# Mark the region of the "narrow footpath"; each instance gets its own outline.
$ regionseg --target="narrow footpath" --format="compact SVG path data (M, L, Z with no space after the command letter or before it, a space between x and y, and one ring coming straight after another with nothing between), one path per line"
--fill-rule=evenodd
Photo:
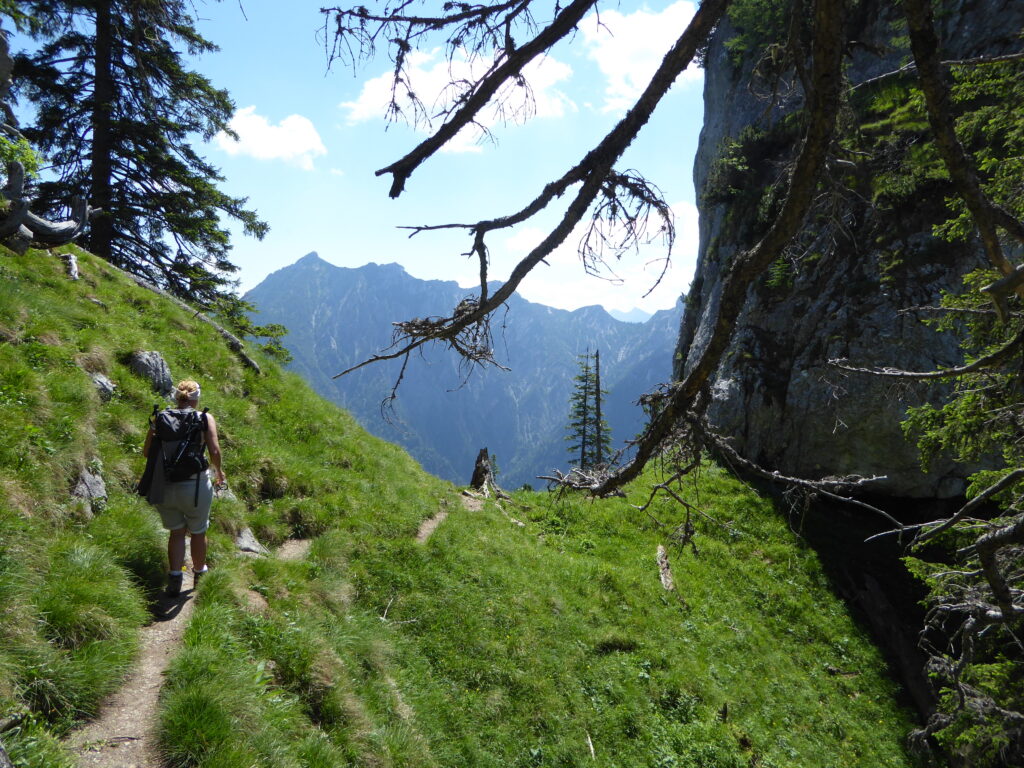
M72 734L66 743L77 756L79 768L157 768L161 765L156 747L157 703L165 671L181 644L183 635L191 616L194 603L190 557L187 552L187 570L183 592L177 597L162 597L156 606L154 621L142 630L139 657L131 674L119 690L104 705L98 718Z
M185 583L179 597L162 597L156 605L154 621L141 631L141 646L135 667L120 689L105 702L98 718L70 735L65 743L76 757L79 768L158 768L162 765L157 747L157 721L159 696L166 669L179 650L194 607L190 554L187 550ZM287 540L275 554L284 561L302 559L309 550L311 540Z
M154 610L154 622L141 630L141 646L135 667L120 689L105 702L98 718L72 733L65 742L71 752L76 755L78 768L161 768L157 744L157 721L159 696L165 671L179 649L194 606L190 554L187 550L185 585L179 597L161 597ZM287 540L274 555L283 560L297 560L305 557L309 550L311 539ZM448 515L447 504L437 514L424 522L417 535L417 541L425 542ZM476 511L482 508L484 501L475 497L464 497L461 502L467 510Z

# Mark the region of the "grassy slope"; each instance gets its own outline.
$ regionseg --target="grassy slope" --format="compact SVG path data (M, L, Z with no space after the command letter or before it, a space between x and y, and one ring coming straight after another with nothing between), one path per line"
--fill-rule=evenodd
M619 499L597 502L522 494L508 511L527 523L516 527L496 508L465 512L450 486L424 474L403 452L366 434L344 413L315 397L303 383L269 364L261 377L244 368L209 328L82 254L83 281L67 282L59 260L36 254L0 257L0 575L0 713L28 705L34 713L22 728L3 737L18 765L59 766L65 761L56 738L77 719L88 716L129 664L148 597L161 585L163 538L151 509L127 492L141 467L139 448L154 395L124 366L127 353L158 348L177 378L197 377L221 426L227 472L240 501L215 507L210 574L163 695L161 734L169 765L274 766L899 766L909 764L901 745L909 724L877 655L831 594L814 555L791 536L769 504L716 470L684 493L728 528L702 523L698 554L671 548L679 598L660 587L653 553L669 532ZM318 537L304 562L233 558L229 534L244 524L270 545L292 534ZM67 490L81 466L101 466L111 497L93 517L71 501ZM103 372L120 386L114 401L101 404L83 368ZM419 523L446 505L452 515L425 545L413 541ZM652 511L658 520L677 521L680 511L666 505Z

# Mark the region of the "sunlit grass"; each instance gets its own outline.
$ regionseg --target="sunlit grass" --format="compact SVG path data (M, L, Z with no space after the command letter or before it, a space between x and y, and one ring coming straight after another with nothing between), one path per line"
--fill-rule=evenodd
M215 506L210 534L212 570L198 591L196 611L162 693L159 734L167 766L617 766L787 766L910 766L902 744L910 725L879 655L831 592L815 553L791 533L771 504L715 468L679 491L715 521L697 517L696 550L671 544L683 511L664 501L637 512L653 475L640 480L627 499L600 500L521 492L513 502L469 512L449 485L425 474L403 450L367 435L348 415L315 396L302 381L261 358L262 375L245 368L210 327L124 279L88 254L79 254L84 280L69 283L58 260L35 253L0 257L0 576L0 712L28 709L32 716L5 742L19 767L61 766L60 736L120 683L134 651L147 604L163 584L165 538L155 513L130 491L143 463L140 450L150 409L160 398L126 366L133 350L160 350L176 378L197 378L220 427L227 476L238 499ZM315 537L308 555L298 562L236 557L232 537L245 526L270 547L293 537ZM83 467L101 470L109 493L105 505L73 501L68 492ZM658 545L668 546L677 590L663 590L654 557ZM414 541L419 525L445 507L450 515L426 543ZM88 377L101 372L118 384L113 400L102 402Z

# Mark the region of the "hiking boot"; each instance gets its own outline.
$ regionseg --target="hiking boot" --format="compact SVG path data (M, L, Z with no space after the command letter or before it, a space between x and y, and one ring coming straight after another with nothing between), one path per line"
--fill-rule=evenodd
M168 583L165 592L166 595L170 597L175 597L181 594L183 580L183 576L182 572L177 574L168 574Z
M197 588L200 581L203 576L208 572L209 568L205 568L201 571L193 571L193 589Z

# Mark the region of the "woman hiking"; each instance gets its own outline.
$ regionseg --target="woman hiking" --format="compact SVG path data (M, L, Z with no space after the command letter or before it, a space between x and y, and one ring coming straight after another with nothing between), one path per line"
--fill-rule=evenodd
M153 419L143 447L143 455L149 459L153 474L147 498L159 511L163 525L169 531L168 550L169 571L166 592L167 596L178 596L182 589L186 531L191 537L191 551L193 567L193 589L208 568L206 562L207 542L206 538L213 496L213 488L207 467L212 467L217 486L225 484L216 421L205 409L200 413L196 410L201 392L198 382L183 379L175 388L176 408L163 410ZM203 457L204 448L209 452L209 462ZM155 447L154 457L149 456Z

